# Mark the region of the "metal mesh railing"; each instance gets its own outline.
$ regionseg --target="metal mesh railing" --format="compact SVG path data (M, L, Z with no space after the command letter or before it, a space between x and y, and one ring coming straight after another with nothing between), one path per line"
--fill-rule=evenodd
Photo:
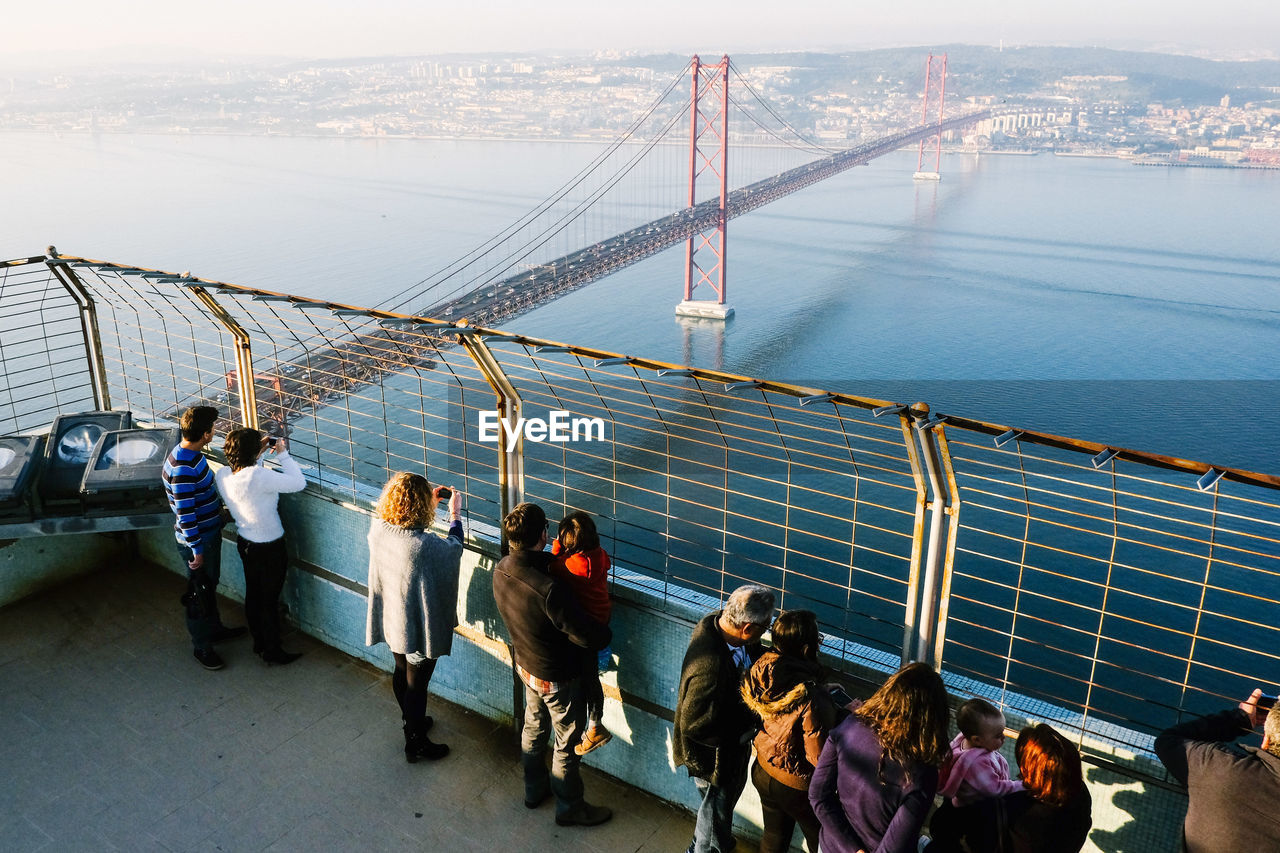
M1147 769L1151 737L1184 715L1209 713L1238 703L1257 685L1272 685L1280 646L1280 586L1280 495L1265 476L1197 480L1197 471L1170 469L1098 446L1056 447L1022 434L995 446L990 425L979 431L949 424L946 438L962 502L950 589L943 668L994 687L1006 707L1022 715L1052 719L1090 749Z
M0 433L21 432L48 425L59 412L94 408L95 402L79 307L72 293L58 285L50 270L36 259L20 259L0 264L0 388Z
M744 582L763 583L779 591L781 607L815 609L823 626L845 638L885 652L900 649L915 550L921 533L914 525L916 498L922 483L899 418L876 422L868 412L874 401L801 403L801 396L731 377L714 376L583 349L539 353L535 341L489 341L502 370L519 390L527 417L547 417L552 410L605 421L607 442L524 443L525 493L554 516L575 509L591 512L608 526L619 563L668 583L668 590L703 592L717 599Z
M468 519L496 525L512 500L536 500L553 519L578 509L595 516L620 576L671 597L706 603L745 581L767 584L780 593L780 607L814 609L836 653L883 669L903 655L931 659L946 671L955 691L985 694L1018 715L1052 720L1093 753L1132 771L1160 778L1146 757L1152 734L1182 716L1226 707L1272 676L1280 644L1280 479L1124 451L847 396L468 327L84 259L38 257L0 265L0 432L34 431L60 413L104 405L133 411L138 420L169 421L198 401L220 406L228 424L251 423L286 432L310 479L342 498L370 501L392 470L414 470L463 491ZM600 424L591 441L511 440L480 428L495 415Z

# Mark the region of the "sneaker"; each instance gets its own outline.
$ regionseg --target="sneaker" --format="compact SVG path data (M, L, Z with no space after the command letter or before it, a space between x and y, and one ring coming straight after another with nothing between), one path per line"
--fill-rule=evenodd
M225 664L222 658L212 648L204 651L198 649L193 652L195 658L206 670L215 671L224 668Z
M606 744L612 740L613 736L604 726L598 725L588 729L582 740L575 747L576 754L580 756L585 755Z
M918 841L918 853L925 853L931 842L931 838L927 836L921 836Z
M247 635L247 628L243 626L232 627L228 626L221 626L212 634L212 642L217 643L224 642Z
M612 811L608 807L592 805L584 801L579 807L562 815L557 815L555 819L556 824L560 826L595 826L608 821L612 816Z

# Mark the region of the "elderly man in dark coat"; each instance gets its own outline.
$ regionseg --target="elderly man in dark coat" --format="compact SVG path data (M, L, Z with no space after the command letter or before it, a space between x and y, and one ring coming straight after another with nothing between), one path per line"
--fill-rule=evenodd
M1264 850L1280 850L1280 707L1260 708L1263 692L1256 688L1247 700L1226 711L1181 723L1162 732L1155 741L1155 751L1172 775L1187 787L1189 803L1184 823L1183 850L1187 853L1259 853ZM1263 722L1264 734L1260 748L1239 748L1231 743Z
M732 826L734 807L745 786L751 751L751 741L760 721L745 705L740 694L741 678L763 651L759 639L771 624L775 599L770 589L749 584L733 591L723 610L706 615L695 627L682 666L673 735L673 755L676 766L686 766L701 796L690 853L727 853L734 845Z

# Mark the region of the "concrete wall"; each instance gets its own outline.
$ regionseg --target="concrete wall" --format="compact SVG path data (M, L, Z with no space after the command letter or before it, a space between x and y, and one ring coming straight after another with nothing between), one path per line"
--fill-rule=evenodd
M99 568L109 566L122 559L133 559L132 537L127 534L82 533L13 539L0 539L0 607Z
M694 623L716 603L682 592L679 601L659 584L625 578L625 567L620 567L623 580L614 586L613 649L619 660L617 670L605 676L606 706L605 723L616 736L612 744L587 756L586 763L641 789L690 808L695 807L694 786L683 769L676 771L671 762L671 723L680 665ZM368 508L324 495L312 486L307 492L282 497L281 509L294 561L284 597L291 616L304 631L337 648L389 671L392 657L385 646L365 647ZM439 664L432 681L432 693L503 722L512 719L512 677L506 645L507 635L491 596L491 573L497 554L494 538L472 528L461 568L458 633L451 656ZM1111 852L1175 850L1186 797L1098 767L1085 767L1094 805L1094 830L1086 850ZM138 533L139 548L145 558L178 571L171 529ZM224 540L223 592L233 598L243 599L243 577L232 539ZM738 808L739 830L746 836L759 836L760 807L754 789L749 783ZM883 674L857 671L850 675L876 684Z

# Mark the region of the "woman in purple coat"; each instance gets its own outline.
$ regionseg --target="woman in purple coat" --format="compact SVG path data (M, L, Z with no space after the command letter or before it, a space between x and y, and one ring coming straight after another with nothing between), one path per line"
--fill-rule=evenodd
M925 663L911 663L900 669L856 711L830 733L812 778L808 797L821 826L820 848L825 853L913 853L937 787L938 767L949 752L947 695L941 677Z

